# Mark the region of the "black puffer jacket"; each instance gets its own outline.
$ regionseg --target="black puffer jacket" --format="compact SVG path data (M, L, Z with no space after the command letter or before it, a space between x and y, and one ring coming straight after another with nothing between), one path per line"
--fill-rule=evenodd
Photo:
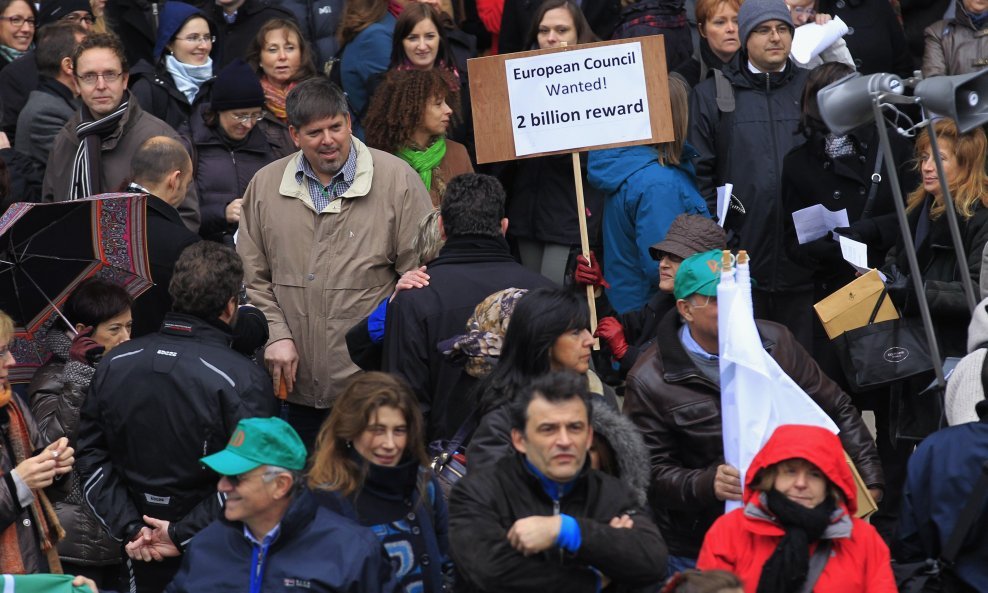
M71 341L64 333L53 329L45 342L55 357L37 371L28 389L32 411L43 443L51 443L64 436L69 439L70 446L76 447L80 409L87 393L94 369L81 363L67 360ZM65 530L67 536L58 543L58 553L62 560L82 565L106 566L121 563L120 546L105 532L94 514L84 502L78 471L73 471L67 479L71 482L64 494L52 492L50 496L60 523Z
M174 129L178 130L180 126L188 121L195 105L209 102L209 81L201 86L191 105L186 96L177 87L172 76L165 67L163 61L155 67L145 61L141 61L129 71L129 84L131 92L145 111L164 121Z
M450 496L450 549L462 582L459 591L546 591L589 592L600 589L598 571L610 577L612 583L607 590L616 592L658 584L666 575L666 548L661 534L627 488L617 478L589 469L589 462L576 478L572 490L555 501L546 493L539 478L526 468L524 460L520 455L510 455L485 471L471 472L456 484ZM581 535L581 545L575 554L565 553L555 547L540 554L526 556L514 549L505 535L517 519L532 516L549 516L566 513L577 521ZM624 514L633 515L634 526L630 529L616 529L607 525L611 519Z
M174 543L184 548L193 535L217 517L222 505L222 495L217 495L215 474L199 464L200 457L222 450L239 419L272 415L275 400L270 377L264 370L230 348L230 331L193 316L169 313L160 332L122 344L100 363L80 415L76 468L83 481L85 498L114 538L129 541L144 524L143 514L170 521L169 535Z
M225 236L232 236L238 225L226 222L226 205L235 199L242 197L248 184L259 169L277 159L277 148L258 126L254 128L242 142L234 143L225 137L219 125L207 126L203 118L203 106L199 105L195 110L189 121L179 129L179 134L192 159L195 182L200 200L201 225L198 233L204 238L222 242Z
M746 58L742 55L722 69L733 87L736 107L734 113L721 113L717 107L715 82L712 78L698 83L691 96L688 142L701 154L695 163L699 191L707 200L711 212L716 212L716 187L733 182L733 193L743 204L747 213L739 230L739 247L757 255L752 259L751 273L761 291L801 290L809 287L809 276L806 271L790 262L785 252L781 199L782 160L790 150L803 143L804 137L797 132L801 115L800 100L809 71L796 67L790 60L782 74L756 74L749 71Z
M670 311L661 321L655 347L646 352L628 375L624 411L641 431L649 454L651 470L650 504L672 554L696 557L706 532L724 510L724 503L715 498L713 485L717 466L724 463L720 386L705 377L688 356L679 337L680 319L677 311ZM883 487L884 479L874 440L848 396L838 385L824 375L810 356L782 325L760 320L756 322L763 346L779 365L839 426L841 440L868 487Z

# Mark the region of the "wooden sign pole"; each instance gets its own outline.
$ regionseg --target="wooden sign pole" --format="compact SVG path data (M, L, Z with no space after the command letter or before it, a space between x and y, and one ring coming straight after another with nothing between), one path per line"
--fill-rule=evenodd
M582 179L582 171L579 152L572 152L572 163L578 213L579 228L582 254L586 261L590 263L590 251L588 234L584 193ZM588 305L590 314L591 333L596 332L597 322L597 315L595 303L595 287L587 284L586 288ZM599 351L599 339L595 339L594 349Z

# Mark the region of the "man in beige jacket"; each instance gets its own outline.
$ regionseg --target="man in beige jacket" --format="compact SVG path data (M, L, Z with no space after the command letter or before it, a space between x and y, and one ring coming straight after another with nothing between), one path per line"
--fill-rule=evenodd
M411 245L421 218L432 208L429 195L417 174L405 162L389 154L368 147L351 135L351 122L343 92L327 81L319 77L299 84L286 99L290 133L301 151L264 167L255 175L244 195L237 247L244 263L248 297L267 317L270 334L264 357L277 394L283 383L286 394L287 419L311 449L318 429L348 377L359 370L350 360L345 343L345 332L369 314L393 290L399 275L417 264Z

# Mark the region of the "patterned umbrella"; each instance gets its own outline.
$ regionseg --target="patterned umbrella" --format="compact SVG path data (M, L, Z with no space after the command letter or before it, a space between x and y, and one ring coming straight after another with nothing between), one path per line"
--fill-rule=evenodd
M14 203L0 218L0 309L12 316L16 325L13 352L19 364L11 371L11 380L16 383L28 380L49 355L43 345L45 336L58 317L65 318L59 309L74 289L86 279L96 276L123 285L134 298L152 286L146 246L146 195L117 193L80 200L48 204Z

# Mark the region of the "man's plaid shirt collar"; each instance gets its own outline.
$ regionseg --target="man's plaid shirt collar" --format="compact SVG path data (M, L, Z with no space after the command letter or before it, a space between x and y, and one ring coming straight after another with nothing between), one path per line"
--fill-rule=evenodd
M303 154L299 158L295 176L296 182L301 184L304 178L314 207L317 212L322 212L331 202L344 194L351 186L355 178L357 166L357 148L351 141L350 149L347 159L341 169L332 179L329 185L324 186Z

